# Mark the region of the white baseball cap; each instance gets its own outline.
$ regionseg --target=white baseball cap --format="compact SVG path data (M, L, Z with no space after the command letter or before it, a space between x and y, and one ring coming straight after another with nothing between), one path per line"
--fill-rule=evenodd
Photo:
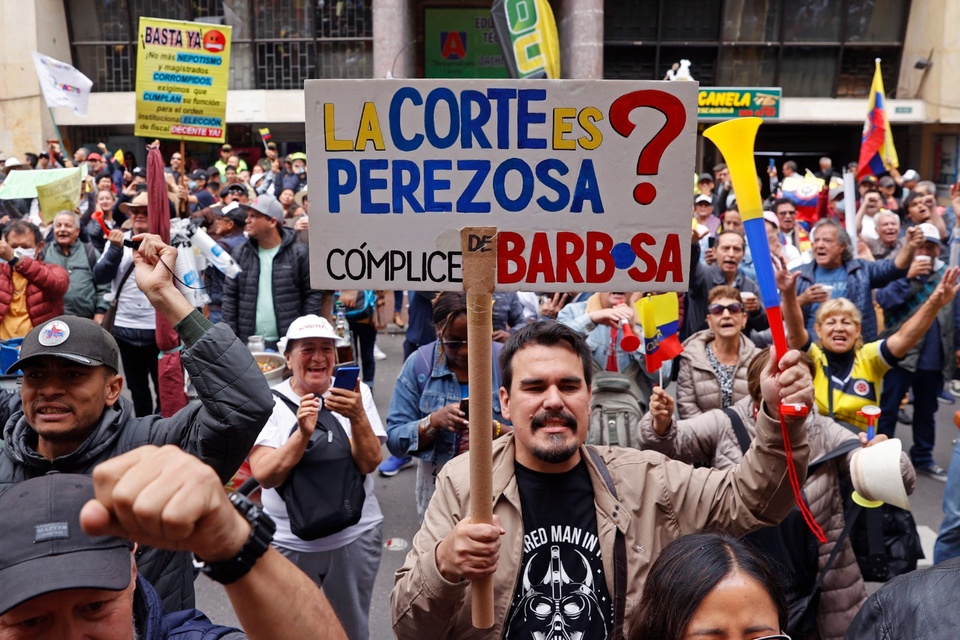
M289 327L285 337L277 344L281 352L285 352L290 340L310 338L320 338L336 340L339 338L329 321L315 314L310 314L300 317L293 321Z
M919 225L919 227L923 233L926 241L940 244L941 240L940 234L936 226L930 223L923 223Z

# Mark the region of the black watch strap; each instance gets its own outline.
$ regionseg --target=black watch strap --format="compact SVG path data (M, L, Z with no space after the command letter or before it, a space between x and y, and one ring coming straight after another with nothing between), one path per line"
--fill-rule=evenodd
M272 519L263 512L262 508L251 501L245 496L237 492L229 494L229 500L237 510L251 525L251 534L247 541L234 557L224 561L208 563L197 557L196 564L203 573L213 580L222 584L230 584L246 575L270 546L276 526Z

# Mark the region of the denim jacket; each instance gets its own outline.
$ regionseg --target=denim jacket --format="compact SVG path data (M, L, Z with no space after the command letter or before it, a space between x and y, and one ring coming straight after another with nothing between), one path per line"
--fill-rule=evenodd
M418 423L429 414L451 403L458 403L461 399L460 384L442 356L441 345L435 341L410 354L405 362L397 380L387 413L387 446L392 454L399 457L413 455L424 461L442 464L453 458L456 444L456 433L445 430L438 432L433 448L419 451ZM498 358L501 346L495 342L492 352L492 405L493 419L503 422L498 391L501 385ZM417 359L426 358L425 354L433 352L430 374L418 374L427 368L422 363L417 367ZM424 381L418 381L419 375L427 376Z

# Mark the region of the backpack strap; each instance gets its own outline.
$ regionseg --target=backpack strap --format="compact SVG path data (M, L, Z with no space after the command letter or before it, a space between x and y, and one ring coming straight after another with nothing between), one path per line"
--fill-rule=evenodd
M84 248L87 256L89 265L92 273L92 271L97 261L95 254L95 250L90 242L81 242Z
M627 572L626 545L625 537L621 530L617 528L614 553L614 568L615 572L614 579L614 625L613 634L609 637L613 640L623 640L623 628L625 616ZM614 499L618 500L616 488L608 469L601 455L592 447L585 447L588 453Z
M846 439L834 449L822 455L808 464L808 472L815 467L846 454L861 447L860 439Z
M322 405L317 418L317 427L326 432L332 432L332 428L339 427L339 423L331 411ZM282 401L295 416L300 407L287 397L273 388L271 391L274 396ZM290 432L290 436L300 427L296 421Z
M831 552L822 570L819 571L817 578L805 605L803 609L795 614L791 614L791 618L802 618L805 614L807 610L819 597L825 577L843 546L844 542L849 536L855 523L863 508L855 503L851 503L850 507L844 512L845 523L844 527L837 539Z
M740 447L745 455L751 445L751 439L746 429L743 421L737 412L733 409L728 407L722 410L729 418Z

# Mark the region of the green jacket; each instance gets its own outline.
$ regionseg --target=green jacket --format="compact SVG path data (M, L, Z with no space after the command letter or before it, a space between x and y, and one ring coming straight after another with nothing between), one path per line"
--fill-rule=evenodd
M71 246L69 255L64 255L59 245L54 242L47 247L44 254L45 262L63 267L69 274L70 284L64 299L64 313L92 319L95 313L106 313L110 303L103 296L111 291L110 282L99 286L94 282L92 270L101 254L91 245L78 241Z

